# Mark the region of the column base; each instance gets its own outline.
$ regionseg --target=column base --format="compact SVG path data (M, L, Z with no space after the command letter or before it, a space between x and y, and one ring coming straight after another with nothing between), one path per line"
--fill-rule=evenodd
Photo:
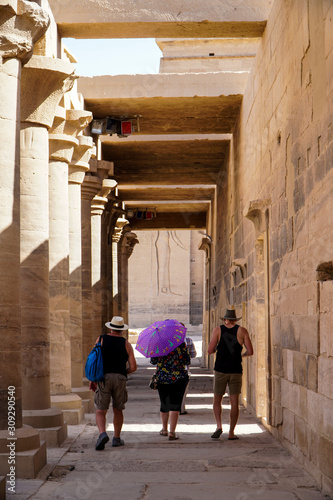
M75 425L80 424L84 417L84 409L82 403L82 399L76 394L67 394L63 395L59 395L51 396L51 407L55 407L61 409L63 413L65 423L69 425Z
M44 440L41 444L39 434L37 430L24 424L21 428L16 429L14 437L10 437L7 430L0 431L0 471L7 471L6 474L10 472L10 466L15 466L15 477L18 479L34 479L42 468L46 465L47 461L46 450L46 444ZM15 463L11 464L7 463L9 459L14 459ZM13 443L10 447L7 445Z
M84 409L84 413L89 413L93 412L94 408L94 392L89 390L90 389L86 386L81 386L83 387L78 387L72 388L72 392L80 396Z
M64 421L64 416L61 410L57 408L50 408L42 410L23 410L22 415L23 423L32 427L39 431L41 441L45 440L48 447L59 447L67 437L67 425Z
M6 478L4 476L0 476L0 498L6 500Z

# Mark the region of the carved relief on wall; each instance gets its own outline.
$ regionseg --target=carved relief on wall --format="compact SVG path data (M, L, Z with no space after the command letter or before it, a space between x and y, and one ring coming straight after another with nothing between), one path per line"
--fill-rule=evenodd
M160 293L182 296L182 293L177 293L172 290L170 268L171 268L172 254L171 240L180 248L186 251L188 250L181 240L174 229L170 231L157 231L157 234L155 242L156 255L157 295L162 294Z

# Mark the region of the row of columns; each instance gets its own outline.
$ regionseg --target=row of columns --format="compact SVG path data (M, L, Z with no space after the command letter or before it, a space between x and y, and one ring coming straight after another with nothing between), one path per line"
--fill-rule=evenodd
M0 260L2 265L0 302L1 306L0 338L1 348L0 407L0 476L8 471L8 390L15 394L15 417L16 477L33 478L46 463L46 445L59 446L67 436L67 423L76 424L91 407L91 395L83 379L84 361L109 314L113 312L113 300L107 300L112 268L111 246L107 244L115 228L119 244L119 228L122 224L114 200L107 198L117 183L108 177L113 174L113 164L99 160L89 161L95 150L92 138L81 134L92 119L91 112L71 108L69 94L76 79L72 65L61 60L38 55L31 56L33 45L47 30L49 20L44 11L35 3L18 0L16 9L14 0L0 9L1 19L6 19L0 28L18 36L7 46L1 45L0 85L6 98L0 101L0 132L5 148L1 160L3 164L0 203ZM27 50L22 50L22 36L28 36Z

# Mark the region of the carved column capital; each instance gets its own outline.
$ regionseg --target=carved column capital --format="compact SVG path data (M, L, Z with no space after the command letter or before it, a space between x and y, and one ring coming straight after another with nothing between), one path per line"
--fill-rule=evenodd
M102 181L102 185L100 190L97 195L93 198L91 205L91 214L94 215L102 215L103 212L105 207L108 202L109 201L107 197L111 190L116 187L117 183L116 181L109 179L105 179Z
M112 241L113 243L117 243L119 242L121 238L123 233L123 229L125 225L129 224L129 221L124 217L122 216L118 218L115 224L112 236Z
M49 134L49 156L50 160L56 161L60 161L68 163L70 162L73 154L74 148L78 143L78 140L73 137L68 136L61 134Z
M92 120L92 113L88 111L84 110L74 109L67 109L58 105L52 126L52 133L57 134L65 134L70 136L77 137L81 131L85 129Z
M81 188L81 197L86 200L91 201L101 188L102 184L101 180L98 177L94 176L87 174L89 175L85 175Z
M131 232L130 228L126 225L123 230L124 235L123 233L122 247L121 249L122 253L126 254L128 258L132 255L135 245L139 243L139 239L138 241L137 236L134 232Z
M4 5L0 5L0 16L1 20L0 31L0 58L19 58L24 64L28 61L32 54L34 45L45 33L50 23L50 18L46 11L40 7L37 3L25 0L8 0Z
M77 77L74 73L75 69L73 65L60 60L42 56L33 56L23 68L21 78L21 122L25 122L42 125L49 129L52 125L58 104L62 96L72 88L75 80Z
M82 184L85 178L85 174L89 169L89 161L92 154L94 154L95 147L93 141L91 137L79 135L77 139L78 143L74 149L73 156L69 166L69 182L71 183Z

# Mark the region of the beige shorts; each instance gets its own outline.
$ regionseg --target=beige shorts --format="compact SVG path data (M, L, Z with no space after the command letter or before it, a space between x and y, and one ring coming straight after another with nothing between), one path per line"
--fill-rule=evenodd
M242 379L242 374L235 373L227 374L215 371L214 372L214 385L213 390L214 394L220 395L224 396L226 389L227 384L229 388L229 395L238 395L241 393Z
M95 404L95 408L101 410L108 410L110 405L111 397L112 399L113 409L123 410L128 399L128 395L126 385L127 379L124 375L115 373L106 373L105 376L105 382L98 382L94 400Z

